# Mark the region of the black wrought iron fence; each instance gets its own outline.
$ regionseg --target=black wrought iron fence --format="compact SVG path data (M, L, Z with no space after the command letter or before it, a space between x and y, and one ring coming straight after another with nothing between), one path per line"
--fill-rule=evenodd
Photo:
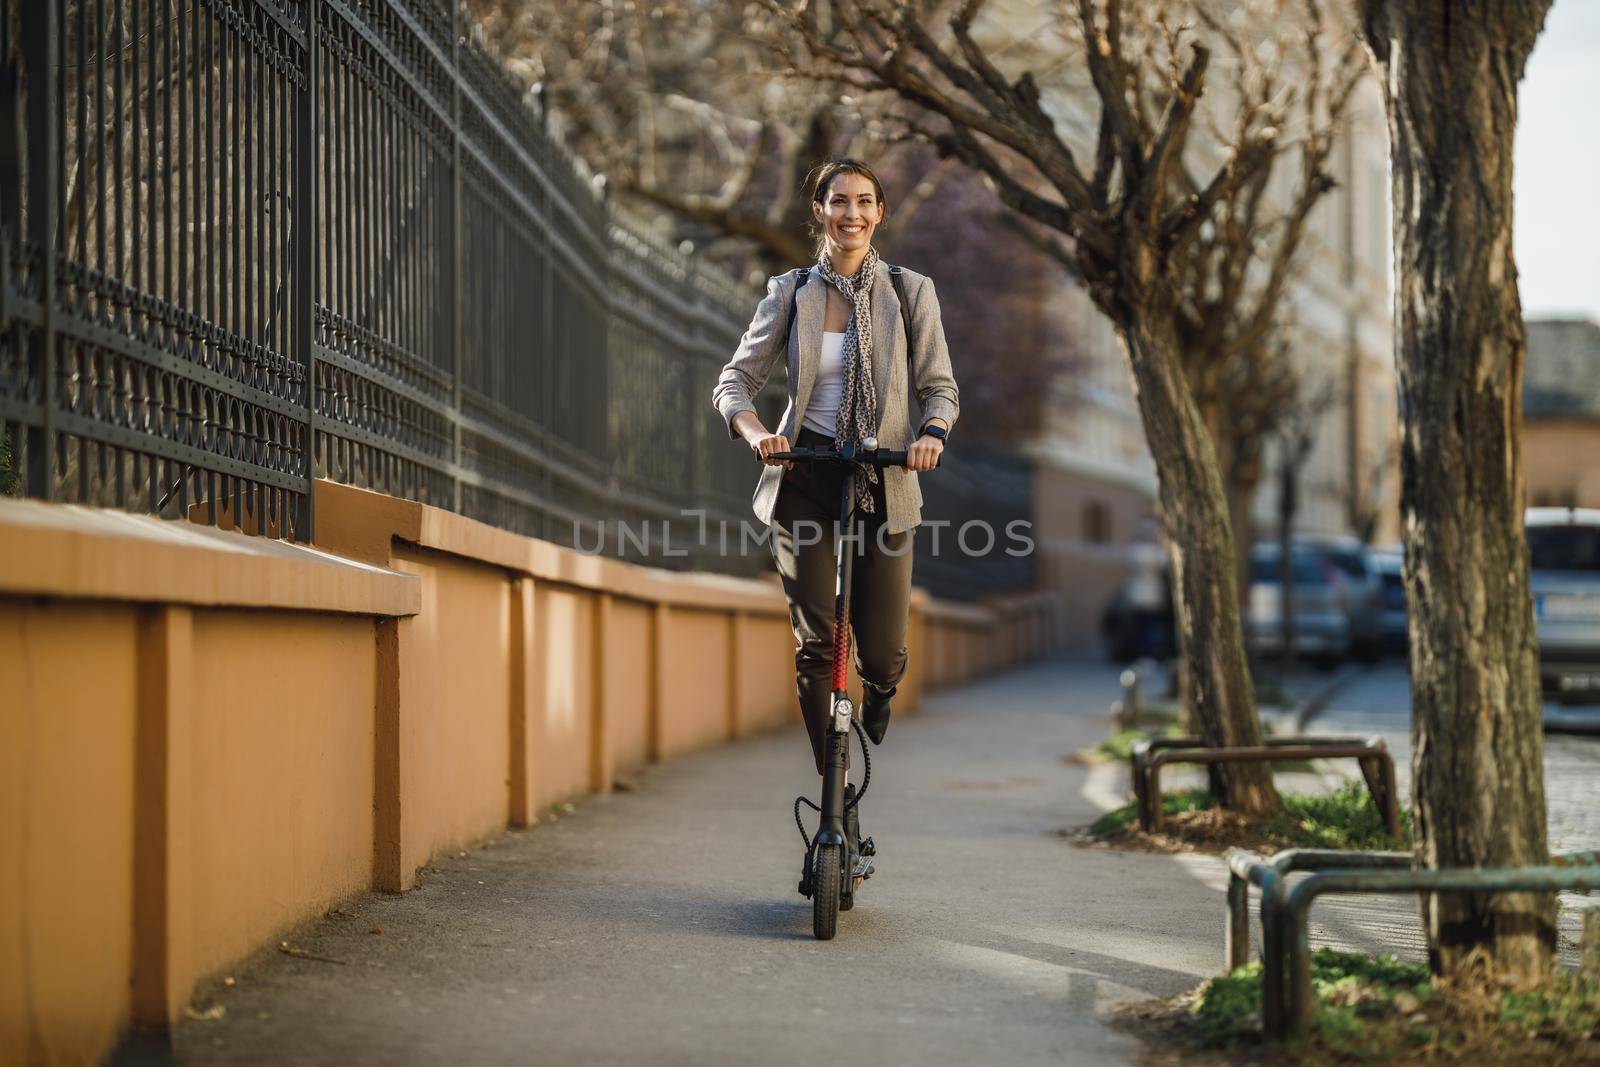
M458 9L431 0L0 0L0 229L0 410L9 465L30 495L181 515L202 504L286 537L310 537L313 477L324 476L456 509L509 528L570 542L574 524L670 518L686 507L732 508L745 479L726 456L708 454L709 388L753 301L693 273L687 256L654 247L610 215L601 192L545 129L539 112L474 40ZM640 383L634 425L621 382Z
M0 467L0 481L35 497L233 521L282 537L311 538L314 478L326 477L446 507L518 532L593 545L600 522L627 523L648 543L691 508L735 524L747 518L755 465L727 439L708 401L717 371L735 346L756 299L609 206L600 186L547 130L542 111L485 52L452 0L0 0ZM714 556L701 549L655 562L745 571L766 567L765 553ZM929 489L930 498L967 499L954 485Z
M923 494L922 523L914 539L915 580L941 597L973 599L1030 588L1034 578L1033 540L1034 490L1032 465L1010 453L969 443L954 442L942 458L940 470L919 476Z

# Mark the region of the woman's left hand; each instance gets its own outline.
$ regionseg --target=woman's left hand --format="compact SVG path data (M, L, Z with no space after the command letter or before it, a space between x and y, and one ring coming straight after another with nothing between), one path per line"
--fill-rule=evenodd
M935 468L944 448L943 442L937 438L929 435L924 435L914 440L907 451L907 469L914 471L927 471Z

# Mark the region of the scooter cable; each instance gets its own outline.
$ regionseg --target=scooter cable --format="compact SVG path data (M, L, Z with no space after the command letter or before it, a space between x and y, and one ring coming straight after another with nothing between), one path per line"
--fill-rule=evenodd
M866 794L871 782L871 760L866 737L859 721L852 719L852 726L860 743L863 760L863 778L861 787L857 794L846 803L844 810L847 812L855 808ZM802 795L796 797L793 807L794 820L809 854L811 847L811 840L805 829L800 811L802 804L821 814L821 806Z
M805 804L820 814L820 806L802 795L796 798L793 809L795 822L805 844L806 850L809 856L811 848L811 840L805 829L800 812L801 805Z
M865 733L859 720L852 718L851 723L859 742L863 759L863 778L861 786L854 797L845 804L846 813L856 807L865 795L870 785L871 777L871 760Z

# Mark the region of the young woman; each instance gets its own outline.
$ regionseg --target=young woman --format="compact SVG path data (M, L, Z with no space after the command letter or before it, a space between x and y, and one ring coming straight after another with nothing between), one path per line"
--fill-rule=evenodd
M734 439L742 438L765 463L753 498L754 515L772 528L772 546L789 604L795 640L798 697L820 775L831 689L835 582L834 535L844 471L831 465L787 464L770 456L796 447L838 447L876 436L880 448L909 451L907 467L857 473L856 504L864 519L853 570L851 617L858 673L863 681L862 726L877 745L888 727L891 698L907 667L906 633L912 566L911 531L920 521L921 496L916 472L934 468L960 409L933 284L927 277L905 269L903 281L909 304L910 337L889 270L872 245L873 234L888 216L882 185L866 163L839 157L817 166L809 180L818 256L802 285L800 268L774 277L733 357L723 369L712 396ZM752 404L780 359L787 360L788 405L775 433L763 425ZM911 423L911 396L920 406L920 422Z

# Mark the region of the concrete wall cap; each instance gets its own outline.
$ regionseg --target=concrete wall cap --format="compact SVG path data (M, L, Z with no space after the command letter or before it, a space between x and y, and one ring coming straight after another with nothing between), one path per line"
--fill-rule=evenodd
M317 542L325 548L378 565L388 564L390 548L396 540L542 580L648 602L684 607L787 615L787 604L780 587L771 581L699 572L672 571L588 554L498 528L443 509L319 479L316 488Z
M80 599L153 602L319 611L386 616L413 615L420 609L420 591L416 578L305 546L182 522L84 506L0 499L0 593Z

